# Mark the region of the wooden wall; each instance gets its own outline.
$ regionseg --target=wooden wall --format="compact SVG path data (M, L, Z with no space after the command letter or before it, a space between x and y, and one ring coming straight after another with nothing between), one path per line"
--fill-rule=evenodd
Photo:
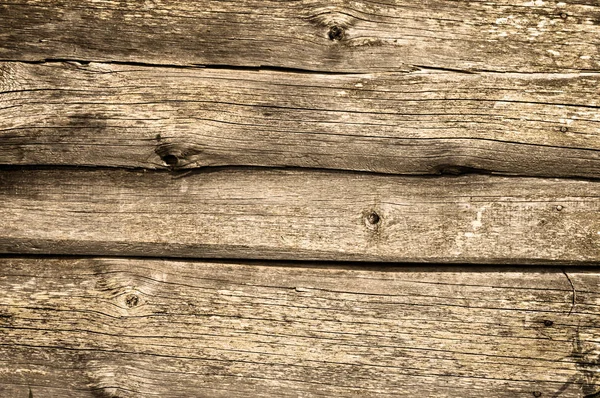
M514 397L599 398L600 392L600 3L595 0L474 1L456 0L207 1L17 0L0 6L0 398L72 397Z

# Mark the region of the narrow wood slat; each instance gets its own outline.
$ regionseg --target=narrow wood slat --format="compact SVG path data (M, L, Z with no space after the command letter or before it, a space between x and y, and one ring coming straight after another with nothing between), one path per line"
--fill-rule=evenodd
M414 174L435 174L475 168L492 172L523 175L600 177L600 74L539 75L483 73L479 74L437 73L331 75L187 68L181 69L98 64L49 63L41 65L2 62L0 69L0 163L31 165L91 165L152 168L188 168L221 165L294 166Z
M600 389L599 272L591 271L525 268L521 270L434 268L287 267L276 265L113 259L33 259L5 258L0 261L0 392L9 397L27 397L29 387L35 397L323 397L508 397L512 398L551 397L572 398L590 397Z
M205 64L254 66L263 65L333 71L355 71L408 70L413 64L445 68L540 72L554 71L599 70L600 55L596 40L600 34L600 8L596 0L565 2L559 0L429 1L422 3L411 1L351 1L335 0L325 3L311 0L291 1L221 1L195 0L136 2L97 0L23 0L0 5L0 60L40 60L50 58L137 62L160 64Z
M572 180L524 178L472 175L457 177L406 177L350 173L267 169L229 169L203 173L178 173L85 169L47 170L6 170L0 173L0 218L5 226L0 232L0 253L31 253L158 256L324 260L461 262L470 263L597 263L600 259L600 183Z

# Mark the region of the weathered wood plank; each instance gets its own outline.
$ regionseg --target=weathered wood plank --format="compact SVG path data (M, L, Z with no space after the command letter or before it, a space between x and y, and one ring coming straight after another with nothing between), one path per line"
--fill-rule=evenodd
M89 165L162 168L173 166L180 168L223 165L291 166L374 171L389 173L424 174L475 168L492 172L523 175L600 177L600 74L540 75L483 73L479 74L437 73L334 75L185 68L181 69L97 64L48 63L43 65L2 63L0 72L0 163L32 165Z
M325 3L311 0L291 1L223 1L193 0L144 2L73 0L23 0L0 4L0 60L41 60L50 58L137 62L160 64L205 64L255 66L262 65L333 71L357 71L406 70L415 65L445 68L540 72L553 71L598 70L600 66L600 53L596 42L600 32L600 8L596 0L565 2L559 0L429 1L422 3L406 1L355 1L333 0Z
M0 266L0 390L4 396L27 397L29 387L35 397L249 397L485 397L590 397L600 389L600 294L600 274L596 271L541 269L506 270L439 268L286 267L278 265L184 262L114 259L4 259Z
M189 172L178 175L165 172L84 169L46 170L4 170L0 175L0 218L5 226L0 232L0 252L111 255L328 260L458 262L473 263L596 263L600 261L600 183L587 181L470 175L458 177L405 177L352 173L265 169L229 169L203 173Z

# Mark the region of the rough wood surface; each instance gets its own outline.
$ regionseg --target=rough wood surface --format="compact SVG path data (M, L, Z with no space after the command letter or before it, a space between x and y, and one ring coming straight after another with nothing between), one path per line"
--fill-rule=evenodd
M265 169L228 169L209 172L186 172L180 173L82 169L28 170L4 170L0 175L0 217L4 226L0 233L0 252L71 254L324 260L411 261L483 263L597 263L600 259L600 183L587 181L471 175L456 177L406 177L352 173Z
M541 75L484 73L474 74L417 72L408 74L398 73L334 75L188 68L165 68L98 64L56 63L39 64L0 63L0 163L32 165L90 165L158 168L189 168L220 165L294 166L415 174L458 172L467 168L501 173L525 175L600 177L600 74Z
M3 397L27 397L30 387L33 397L418 397L500 397L513 398L552 397L593 397L600 388L600 272L550 269L507 270L440 268L283 267L278 265L184 262L113 259L4 259L0 261L0 392Z
M431 0L424 3L409 1L361 1L331 0L326 3L312 0L288 1L268 1L262 0L230 1L188 0L174 1L23 0L0 4L0 60L41 60L51 58L153 63L158 64L199 64L257 66L261 65L332 71L408 70L413 64L444 68L539 72L553 71L600 70L598 39L600 35L600 6L596 0L580 0L571 2L532 0L457 1Z

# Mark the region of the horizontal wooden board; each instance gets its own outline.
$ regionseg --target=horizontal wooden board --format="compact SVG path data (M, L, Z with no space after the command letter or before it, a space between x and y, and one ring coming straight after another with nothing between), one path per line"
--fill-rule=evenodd
M0 233L0 253L32 253L281 259L493 263L600 263L600 182L472 175L456 177L406 177L352 173L265 169L229 169L207 172L168 173L121 170L66 169L34 170L4 170L0 175L0 218L4 225Z
M4 397L27 397L30 388L34 397L370 397L549 397L572 398L593 397L600 388L600 272L565 269L510 269L499 272L488 269L427 268L289 267L274 265L114 259L31 259L5 258L0 261L0 391Z
M414 65L444 68L535 72L589 70L600 70L600 53L597 40L600 35L600 6L596 0L561 1L557 0L528 0L458 1L432 0L422 3L411 1L356 1L334 0L326 3L312 0L288 1L249 0L240 1L181 0L176 2L162 0L139 2L96 0L23 0L0 5L0 60L41 60L51 58L189 65L194 64L256 66L264 65L330 71L373 71L408 70Z
M499 173L526 175L600 177L600 74L539 75L482 73L478 74L436 73L332 75L188 68L179 69L101 64L48 63L41 65L1 63L0 71L0 163L31 165L89 165L155 168L191 168L222 165L293 166L413 174L435 174L475 169Z

